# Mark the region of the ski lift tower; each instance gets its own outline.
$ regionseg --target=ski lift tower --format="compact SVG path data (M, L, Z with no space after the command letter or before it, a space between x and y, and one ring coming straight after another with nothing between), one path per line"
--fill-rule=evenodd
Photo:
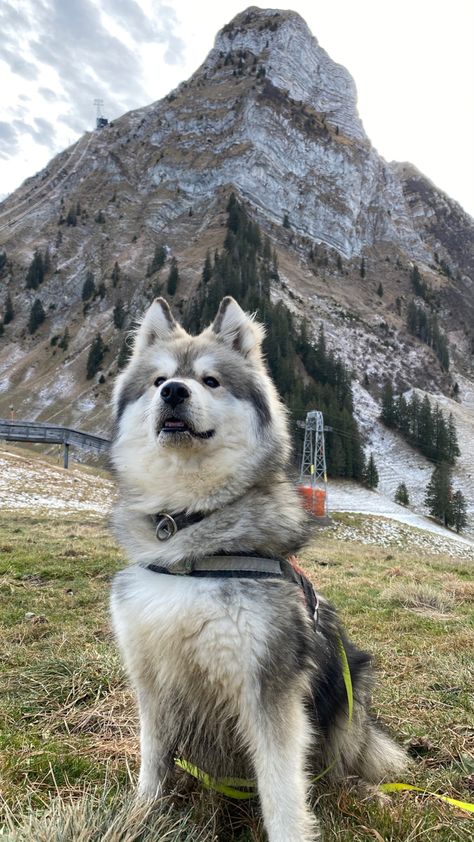
M323 412L318 411L308 411L305 422L298 422L299 426L304 427L305 431L300 477L300 489L307 502L311 504L311 510L318 516L327 516L327 469L326 465Z
M97 98L94 100L94 104L97 110L96 117L96 129L102 129L108 125L108 119L103 116L102 113L103 104L103 100Z

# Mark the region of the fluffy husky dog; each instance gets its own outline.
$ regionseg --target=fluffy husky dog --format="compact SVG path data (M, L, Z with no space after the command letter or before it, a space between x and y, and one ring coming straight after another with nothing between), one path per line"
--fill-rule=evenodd
M116 431L111 456L119 478L121 496L114 515L115 531L133 563L115 577L112 594L112 616L117 639L138 699L141 734L140 795L156 799L172 781L175 757L184 758L214 776L236 775L255 776L269 842L307 842L319 838L317 822L306 801L310 774L330 766L330 775L356 774L373 783L400 769L405 756L375 724L367 712L371 683L370 658L346 641L332 608L319 596L316 627L297 583L272 573L274 561L300 549L308 535L307 519L295 489L285 474L290 449L286 415L261 356L263 329L229 297L223 299L213 324L193 338L174 319L164 299L154 300L136 333L132 358L117 382L114 395ZM354 716L348 725L348 702L343 680L340 645L343 639L354 686ZM244 569L250 564L266 575L262 578L217 571L222 559Z

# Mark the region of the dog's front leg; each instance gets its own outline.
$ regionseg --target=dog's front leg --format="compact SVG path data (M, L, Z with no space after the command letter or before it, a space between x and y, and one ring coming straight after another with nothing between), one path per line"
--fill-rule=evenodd
M282 705L273 711L255 710L254 716L248 724L250 749L254 762L262 811L269 842L314 842L321 839L317 819L307 806L307 783L305 769L311 738L311 730L301 697L282 701Z
M170 737L170 731L166 732L165 723L158 716L158 708L153 703L153 699L145 698L145 694L139 694L140 724L140 740L141 758L138 785L138 793L140 798L149 799L157 799L163 794L165 787L170 785L174 770L172 744Z

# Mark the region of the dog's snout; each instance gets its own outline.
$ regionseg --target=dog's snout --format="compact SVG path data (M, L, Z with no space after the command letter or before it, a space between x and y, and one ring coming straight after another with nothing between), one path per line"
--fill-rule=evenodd
M169 404L173 408L187 399L191 396L191 394L187 387L182 382L176 381L169 381L161 390L161 397L165 403Z

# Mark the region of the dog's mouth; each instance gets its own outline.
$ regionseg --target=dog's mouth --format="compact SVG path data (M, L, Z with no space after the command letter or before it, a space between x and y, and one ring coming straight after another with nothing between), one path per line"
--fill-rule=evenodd
M181 419L171 417L164 421L159 433L164 433L168 435L173 434L186 434L195 438L204 439L211 438L214 434L214 429L201 432L197 431L188 423Z

